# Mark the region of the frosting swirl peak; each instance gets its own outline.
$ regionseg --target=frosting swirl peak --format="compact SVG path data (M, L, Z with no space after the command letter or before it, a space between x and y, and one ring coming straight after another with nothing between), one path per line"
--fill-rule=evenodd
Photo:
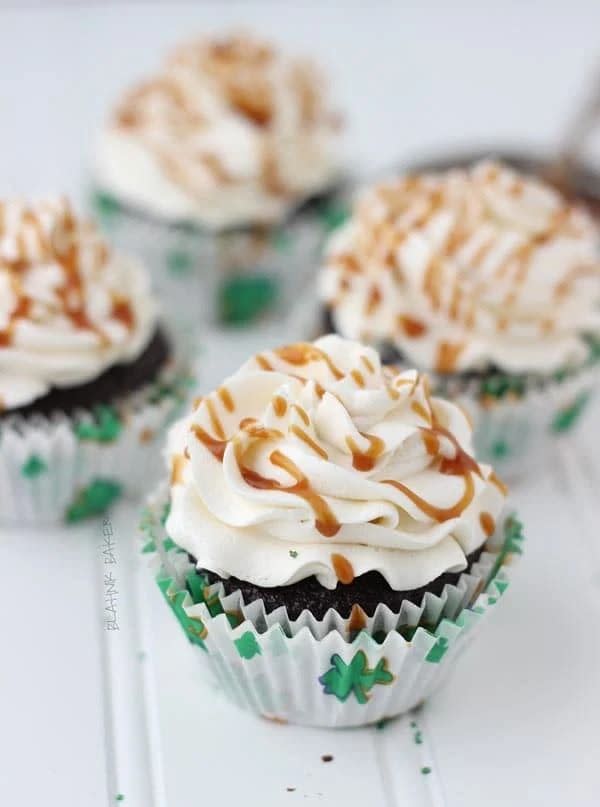
M135 359L147 345L156 323L156 305L150 294L146 276L135 261L112 253L93 225L76 217L68 201L61 199L45 199L29 204L19 201L0 202L0 408L11 409L27 405L56 387L77 385L93 379L110 366Z
M322 296L331 308L336 330L350 338L360 338L370 343L392 342L408 360L424 368L444 372L485 369L494 365L507 372L549 372L584 361L588 352L585 333L600 333L600 265L598 257L598 233L590 216L537 179L523 176L501 165L487 161L469 169L405 177L371 187L358 202L352 218L332 239L321 280Z
M504 502L504 489L487 466L479 465L472 456L471 427L458 406L430 395L427 379L414 371L402 372L381 365L375 350L331 335L311 343L295 344L256 355L214 392L199 401L193 413L174 427L167 443L171 471L171 510L167 527L174 540L197 559L198 565L224 577L235 576L261 586L285 585L313 575L328 589L371 570L378 570L396 590L418 588L444 572L465 569L465 556L486 542Z

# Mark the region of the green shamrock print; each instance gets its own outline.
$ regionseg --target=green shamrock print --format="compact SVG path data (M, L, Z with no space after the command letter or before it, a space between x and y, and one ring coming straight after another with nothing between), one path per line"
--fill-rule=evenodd
M80 422L75 428L76 435L81 440L95 441L103 443L114 441L118 436L121 430L122 426L119 416L115 410L109 406L103 405L97 407L94 411L94 421L90 422Z
M102 514L121 496L122 490L120 483L107 479L97 479L78 493L76 498L66 512L66 520L70 523L78 522L86 518Z
M582 392L576 398L571 405L560 410L555 416L551 425L551 430L556 433L562 433L570 430L579 418L588 401L589 396L589 392Z
M368 700L370 690L377 684L387 685L393 681L394 677L387 667L387 660L383 657L372 670L368 666L368 659L363 651L358 651L347 665L337 653L332 656L330 662L332 667L318 679L324 689L324 694L334 694L341 702L345 702L352 692L360 704L365 704Z

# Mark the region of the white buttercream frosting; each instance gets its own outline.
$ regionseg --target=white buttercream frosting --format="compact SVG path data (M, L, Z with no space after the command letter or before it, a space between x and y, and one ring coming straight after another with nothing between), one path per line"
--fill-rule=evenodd
M505 490L490 468L472 460L471 426L459 406L429 395L427 379L414 371L401 372L381 365L375 350L336 336L326 336L313 343L301 343L256 355L217 390L199 401L192 413L173 427L168 440L168 457L171 469L171 506L167 529L176 543L195 557L199 567L268 587L289 584L313 575L328 589L371 570L378 570L396 591L419 588L446 571L460 571L466 567L466 556L481 546L491 532L503 506Z
M150 293L148 277L133 259L111 252L93 224L77 218L66 199L46 199L29 204L19 201L0 202L0 407L8 410L29 404L56 387L74 386L94 379L111 366L131 361L138 357L147 345L156 326L157 312L155 301Z
M279 220L300 201L328 187L338 172L337 141L338 120L326 102L323 79L311 63L287 57L270 45L243 35L222 39L205 39L180 47L166 61L158 75L127 92L99 138L96 159L96 179L103 188L131 204L167 220L194 220L212 229Z
M468 170L405 177L374 186L359 199L350 221L332 237L321 278L321 294L331 311L336 331L349 338L359 338L369 343L393 342L410 364L442 372L485 369L493 364L505 371L547 373L583 361L588 353L585 333L600 333L600 264L598 258L598 233L592 218L581 208L568 203L555 191L535 178L522 176L501 165L485 161Z

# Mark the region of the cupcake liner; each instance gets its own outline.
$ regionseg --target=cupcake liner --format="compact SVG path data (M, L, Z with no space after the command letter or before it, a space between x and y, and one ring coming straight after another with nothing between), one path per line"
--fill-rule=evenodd
M545 379L535 376L519 380L520 388L518 392L508 392L499 397L485 392L479 379L464 380L458 376L449 378L431 374L435 393L449 398L462 405L473 422L475 453L480 460L492 463L502 476L513 477L540 463L553 438L569 433L579 421L600 379L600 364L594 362L564 376Z
M418 705L441 684L455 661L508 587L510 561L521 552L522 535L519 521L508 515L493 542L469 574L463 574L456 586L446 586L440 598L426 593L420 606L405 603L398 615L381 605L359 630L351 630L348 621L332 610L320 622L305 611L297 620L289 620L284 606L266 615L262 602L246 605L233 595L223 597L218 585L203 587L186 553L176 546L163 528L167 511L164 494L159 494L145 513L141 528L146 537L145 552L151 556L157 583L195 650L204 672L211 673L229 699L248 710L278 721L328 727L360 726L398 715Z
M153 219L126 206L101 190L93 193L94 211L109 240L118 247L141 257L150 271L154 284L164 301L164 308L184 345L189 345L201 325L220 323L244 326L288 310L317 267L323 243L332 228L341 222L346 214L345 204L341 196L333 194L305 205L280 225L212 232L190 224L170 224Z
M92 412L80 411L71 416L59 413L53 416L8 417L0 421L0 523L37 524L78 521L102 513L122 495L142 494L155 467L157 476L162 470L162 464L157 462L161 433L179 415L191 380L186 371L170 366L153 382L138 392L111 405L100 405Z

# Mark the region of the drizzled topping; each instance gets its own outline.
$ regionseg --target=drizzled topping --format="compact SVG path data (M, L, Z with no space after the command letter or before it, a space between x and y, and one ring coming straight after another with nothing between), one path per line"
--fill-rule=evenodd
M532 177L524 177L496 163L481 163L468 170L406 177L372 187L358 202L352 219L332 240L322 278L322 293L332 312L338 332L373 343L392 341L407 358L423 367L444 373L497 366L509 372L547 372L584 360L588 351L583 337L588 331L600 332L600 264L598 260L598 234L590 217L581 209L563 200L556 192Z
M65 199L50 199L28 204L18 201L0 202L0 407L9 409L20 407L47 393L52 386L70 386L85 382L102 373L108 366L135 358L149 341L155 320L155 306L150 297L145 279L137 265L112 254L93 225L76 217Z
M194 217L213 227L276 219L302 198L323 188L332 178L334 171L333 139L339 124L326 102L322 78L311 63L286 58L271 45L243 34L221 39L203 39L179 47L166 60L160 74L129 91L117 107L99 152L99 179L132 200L166 217Z
M350 583L355 576L378 569L395 588L417 588L445 571L465 568L465 556L485 542L501 509L505 494L487 466L479 465L472 455L470 424L457 406L430 395L426 376L382 366L375 350L331 335L312 343L298 343L258 354L214 392L202 399L192 414L171 431L168 453L171 461L172 501L169 529L175 541L197 558L199 565L223 576L233 575L263 586L283 585L315 574L325 587Z

